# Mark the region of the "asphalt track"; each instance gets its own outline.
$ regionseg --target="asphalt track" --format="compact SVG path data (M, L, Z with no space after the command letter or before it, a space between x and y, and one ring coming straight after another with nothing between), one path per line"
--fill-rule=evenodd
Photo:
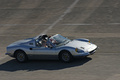
M0 80L39 80L37 79L44 80L98 80L120 80L120 16L120 0L0 0ZM100 47L99 48L95 54L88 57L89 58L83 59L79 59L67 64L54 60L47 60L29 61L31 62L21 64L16 62L16 60L5 55L4 54L6 51L6 46L13 42L18 40L36 36L43 33L45 33L49 35L52 35L57 33L65 36L72 39L77 38L86 38L90 39L90 41L98 45Z

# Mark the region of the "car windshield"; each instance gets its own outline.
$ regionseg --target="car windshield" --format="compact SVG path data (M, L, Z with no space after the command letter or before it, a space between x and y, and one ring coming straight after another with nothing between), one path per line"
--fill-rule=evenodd
M50 37L50 41L57 47L64 45L70 42L71 40L64 37L59 34L57 34L55 35Z

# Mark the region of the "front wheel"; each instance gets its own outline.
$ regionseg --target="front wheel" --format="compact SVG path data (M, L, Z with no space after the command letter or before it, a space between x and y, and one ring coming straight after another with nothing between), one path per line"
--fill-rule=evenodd
M72 59L73 59L71 54L69 54L71 53L67 51L63 51L61 52L60 53L59 58L62 62L66 62L67 63L72 61Z
M15 55L16 60L21 63L26 62L28 59L26 54L24 53L26 52L21 51L17 51Z

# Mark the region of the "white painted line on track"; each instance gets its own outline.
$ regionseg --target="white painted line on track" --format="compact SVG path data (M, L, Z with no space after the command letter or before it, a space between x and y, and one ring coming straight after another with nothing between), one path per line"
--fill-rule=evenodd
M52 24L0 24L0 26L31 26L35 25L36 26L41 26L39 25L44 26L48 26Z
M53 24L0 24L0 26L49 26L49 27ZM62 25L68 25L72 26L73 25L73 26L80 25L97 25L95 24L89 24L83 23L79 23L77 24L59 24Z
M51 25L45 30L40 34L45 34L50 30L58 23L61 21L59 20L62 20L64 16L68 14L70 11L71 13L71 11L78 2L80 0L76 0L71 4L73 5L70 5L67 9L63 14L64 15L62 15Z
M108 23L108 25L120 25L120 23Z
M103 23L99 24L95 24L83 23L80 23L76 24L62 24L60 25L72 26L80 26L84 25L82 26L87 25L120 25L120 23L104 23L106 24Z
M104 24L104 23L101 23L101 24L90 24L90 23L76 23L76 24L72 23L71 24L60 24L60 25L66 25L66 26L78 26L81 25L82 26L82 25L120 25L120 23L106 23ZM0 24L0 26L48 26L52 28L53 26L51 27L51 25L53 25L53 24ZM54 25L55 25L55 22ZM57 24L57 23L56 23Z
M88 24L83 23L79 24L61 24L64 25L68 26L66 25L71 26L77 26L82 25L80 26L85 25L95 25L93 24Z

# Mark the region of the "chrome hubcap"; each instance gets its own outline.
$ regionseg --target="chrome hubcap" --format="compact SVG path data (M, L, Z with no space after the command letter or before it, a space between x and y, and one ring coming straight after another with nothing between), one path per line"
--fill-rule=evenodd
M70 57L68 53L63 53L62 55L62 59L65 61L69 61L70 59Z
M25 55L22 53L18 53L17 55L17 59L20 61L24 61L25 59Z

